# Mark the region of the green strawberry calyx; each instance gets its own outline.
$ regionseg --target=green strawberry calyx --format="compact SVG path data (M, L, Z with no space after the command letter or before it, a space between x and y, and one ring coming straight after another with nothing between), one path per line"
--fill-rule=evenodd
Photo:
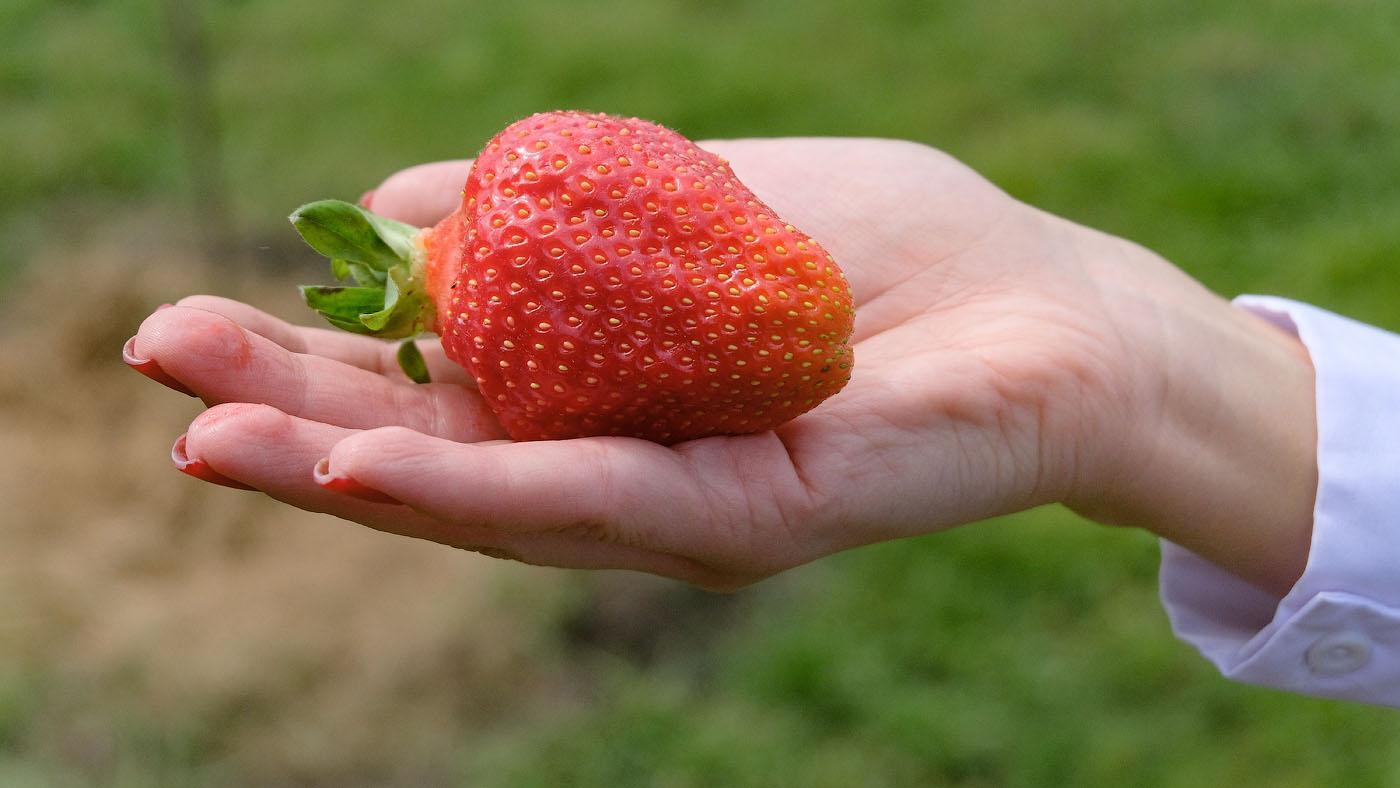
M397 354L400 365L412 381L429 383L427 368L413 338L435 326L435 303L426 290L424 274L424 249L418 241L422 229L380 216L351 203L337 200L321 200L301 206L288 218L305 242L330 260L332 273L339 280L353 280L356 285L306 286L300 287L305 303L324 317L331 325L350 332L388 339L404 339Z

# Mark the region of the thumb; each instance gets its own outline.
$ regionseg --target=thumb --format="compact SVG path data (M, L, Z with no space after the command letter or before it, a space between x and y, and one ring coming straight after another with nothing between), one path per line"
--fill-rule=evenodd
M362 206L378 214L417 226L428 226L436 223L456 209L461 200L462 189L471 166L472 160L452 160L419 165L402 170L390 176L374 189L366 193L359 202Z

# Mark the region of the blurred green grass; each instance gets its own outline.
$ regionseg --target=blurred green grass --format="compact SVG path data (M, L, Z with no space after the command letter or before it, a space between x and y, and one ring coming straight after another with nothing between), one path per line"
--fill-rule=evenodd
M207 6L231 225L253 244L286 244L285 213L312 196L354 197L386 173L417 161L467 156L506 122L538 110L571 106L653 118L696 138L765 135L861 135L909 138L949 150L1025 201L1152 247L1224 295L1264 291L1298 298L1400 330L1400 4L1361 1L1093 0L1077 3L850 0L685 3L224 0ZM1227 684L1170 634L1155 598L1155 544L1143 535L1087 526L1055 508L944 535L855 551L752 591L743 617L701 649L646 663L595 655L599 682L588 703L562 714L528 715L463 741L460 776L467 785L1097 785L1382 786L1400 782L1400 726L1389 713ZM135 209L171 217L171 239L196 215L181 151L177 76L155 0L0 0L0 283L40 250ZM208 719L176 724L147 718L132 721L125 784L183 784L228 779ZM0 783L73 783L62 767L20 745L46 700L28 675L0 683Z

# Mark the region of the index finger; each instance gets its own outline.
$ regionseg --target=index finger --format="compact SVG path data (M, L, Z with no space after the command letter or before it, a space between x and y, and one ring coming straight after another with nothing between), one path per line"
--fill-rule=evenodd
M214 312L230 319L246 330L263 337L294 353L316 355L403 381L407 379L399 367L396 357L398 344L337 330L294 325L245 303L211 295L194 295L180 299L176 305ZM475 387L475 379L462 367L447 359L438 339L426 339L417 341L433 381Z

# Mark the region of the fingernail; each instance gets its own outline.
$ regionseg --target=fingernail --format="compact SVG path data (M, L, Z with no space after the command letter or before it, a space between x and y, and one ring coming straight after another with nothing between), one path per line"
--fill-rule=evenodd
M354 497L369 502L402 505L402 502L384 493L369 487L350 477L332 475L329 470L329 458L323 458L315 464L313 471L313 480L323 488Z
M368 210L371 208L372 201L376 191L372 189L363 193L358 202L359 206Z
M134 370L145 376L174 390L193 397L197 395L183 384L164 371L154 359L143 358L136 354L134 348L135 337L134 336L125 343L122 352L123 361Z
M176 468L186 474L207 482L235 489L255 491L257 489L220 474L212 469L204 461L190 458L186 452L187 435L182 434L173 445L171 451L171 459Z

